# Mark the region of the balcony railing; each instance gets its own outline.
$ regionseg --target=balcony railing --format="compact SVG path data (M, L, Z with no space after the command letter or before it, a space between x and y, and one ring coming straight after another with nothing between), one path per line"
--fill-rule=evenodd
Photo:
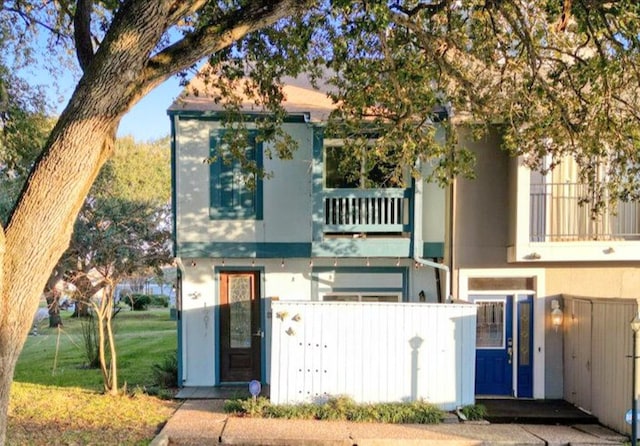
M545 184L531 184L530 201L530 242L557 241L612 240L640 240L640 202L619 202L615 213L606 210L600 215L594 214L592 206L588 201L581 203L588 194L587 185L576 183L545 183Z
M409 230L410 189L391 188L393 189L329 189L323 191L324 219L324 232L340 234L361 233L401 233Z

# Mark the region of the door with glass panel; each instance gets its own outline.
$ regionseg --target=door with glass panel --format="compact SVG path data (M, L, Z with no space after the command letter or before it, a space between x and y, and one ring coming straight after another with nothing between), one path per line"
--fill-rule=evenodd
M533 398L533 296L524 294L513 296L476 296L472 299L477 305L476 348L476 395L515 396L521 398Z
M219 330L220 350L220 382L244 382L252 380L261 380L261 345L263 335L260 318L260 306L259 273L254 271L220 272L220 319Z
M477 305L476 348L476 395L513 396L513 328L512 324L513 302L511 296L477 296L472 299Z

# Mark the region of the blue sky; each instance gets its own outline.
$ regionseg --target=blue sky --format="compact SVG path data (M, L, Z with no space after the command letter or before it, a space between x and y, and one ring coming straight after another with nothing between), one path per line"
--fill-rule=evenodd
M170 131L170 122L166 110L176 98L182 89L177 78L171 78L146 96L126 115L122 119L118 132L119 137L130 135L140 142L156 139L169 135Z

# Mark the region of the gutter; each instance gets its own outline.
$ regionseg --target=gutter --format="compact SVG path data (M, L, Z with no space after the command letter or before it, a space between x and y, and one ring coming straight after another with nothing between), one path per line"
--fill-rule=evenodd
M451 302L452 298L451 293L451 282L450 278L451 276L449 267L447 265L422 258L415 254L414 255L414 261L422 265L428 266L445 272L445 302ZM415 243L414 245L414 251L415 249Z
M448 265L429 260L426 259L418 255L418 246L422 246L422 240L418 238L418 231L422 231L423 225L422 217L423 207L423 190L420 182L415 182L413 197L413 230L412 234L413 252L413 260L419 264L431 267L444 272L445 274L445 287L444 302L452 302L451 289L451 272ZM438 289L438 295L440 296L440 289Z

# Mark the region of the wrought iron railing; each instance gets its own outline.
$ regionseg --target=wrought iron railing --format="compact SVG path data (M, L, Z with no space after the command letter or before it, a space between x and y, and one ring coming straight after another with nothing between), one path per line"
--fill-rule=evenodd
M587 185L576 183L545 183L531 185L530 194L530 242L557 241L612 240L640 240L640 202L619 202L615 211L605 210L600 213L595 212L589 198Z
M387 189L329 189L323 191L324 219L324 233L400 233L409 230L410 189L389 188Z

